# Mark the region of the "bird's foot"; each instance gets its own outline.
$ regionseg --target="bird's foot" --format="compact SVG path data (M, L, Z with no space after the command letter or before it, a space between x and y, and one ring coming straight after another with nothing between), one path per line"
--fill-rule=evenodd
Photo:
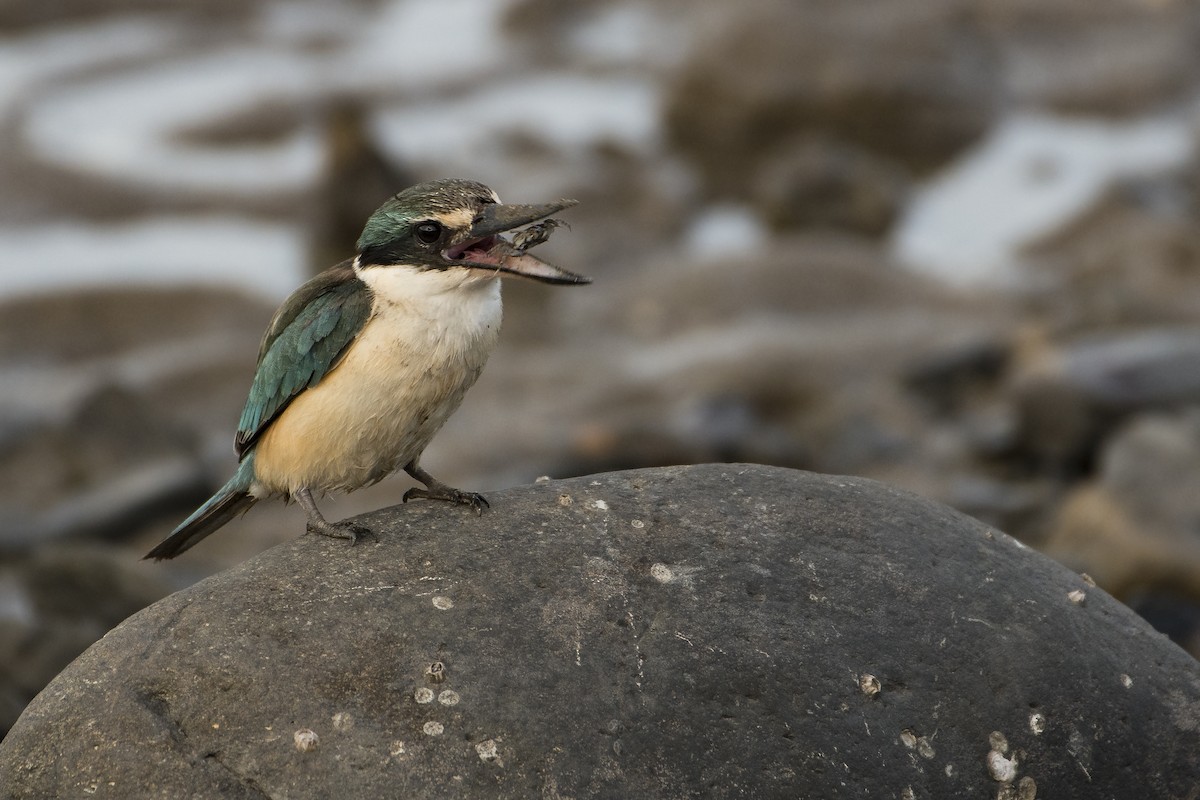
M402 498L402 502L407 503L410 499L417 498L436 500L442 500L470 506L474 509L477 515L482 515L484 509L491 506L483 495L472 492L465 492L437 481L431 481L426 488L414 487L406 491Z
M335 523L330 523L323 520L309 520L307 524L307 532L326 536L331 538L348 540L352 547L360 538L373 534L369 528L346 521Z

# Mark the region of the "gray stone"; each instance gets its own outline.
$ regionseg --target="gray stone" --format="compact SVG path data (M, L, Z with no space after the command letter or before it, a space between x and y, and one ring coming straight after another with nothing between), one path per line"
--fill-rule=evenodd
M1083 340L1066 349L1063 358L1065 380L1090 402L1103 408L1121 411L1160 407L1200 400L1200 328L1192 326L1115 333Z
M1052 325L1059 338L1085 333L1193 325L1200 316L1200 232L1194 222L1200 212L1200 163L1195 161L1180 170L1132 179L1113 189L1080 218L1025 249L1029 275L1040 288L1023 298L1030 313Z
M109 630L130 615L169 594L179 584L168 580L170 574L133 560L128 550L82 542L61 546L43 546L27 556L5 555L0 570L0 737L4 736L30 700L70 663Z
M1200 608L1200 498L1195 490L1196 475L1200 474L1200 407L1193 406L1174 413L1147 413L1132 418L1108 439L1100 456L1098 473L1090 480L1074 486L1058 508L1043 548L1067 565L1086 571L1104 588L1122 600L1131 601L1148 592L1163 600L1173 596L1180 607L1191 605ZM1178 641L1188 645L1191 653L1200 657L1200 619L1192 626L1172 625Z
M270 307L232 291L196 289L126 289L66 290L0 301L0 466L0 553L26 553L56 540L129 537L157 514L179 519L216 488L202 456L204 442L219 434L222 472L228 465L230 426L244 400L262 330L271 315Z
M937 504L870 481L743 465L712 465L626 472L539 484L491 494L492 510L480 517L443 504L415 503L362 516L377 536L356 546L303 536L158 603L114 629L46 688L0 745L0 797L62 796L207 798L404 797L1005 797L1186 796L1200 789L1200 666L1100 589L999 532Z
M776 232L815 227L859 232L871 236L882 236L891 226L908 191L908 175L893 162L876 156L868 151L818 137L801 137L793 144L782 147L776 156L765 158L759 168L760 173L754 182L754 206L766 223Z
M1195 45L1200 18L1196 8L1190 3L1131 3L1120 0L985 0L972 6L978 21L989 34L1003 64L1003 93L1017 107L1040 107L1073 114L1113 116L1152 112L1186 97L1191 90L1200 61Z
M705 189L714 196L744 197L768 160L794 146L797 138L816 136L848 145L922 174L938 168L981 135L993 119L1000 74L992 52L977 29L966 21L968 5L957 0L929 0L881 5L867 1L782 3L757 0L740 4L709 3L702 32L669 86L664 101L664 127L669 146L695 166Z
M1062 345L1051 345L1020 362L1014 371L1011 388L1018 419L1018 448L1042 467L1065 474L1087 472L1103 442L1120 423L1132 414L1200 403L1200 328L1193 325L1096 334Z
M172 513L190 503L195 504L203 501L212 488L206 472L197 460L179 457L161 459L117 475L102 485L69 495L43 514L26 516L15 510L0 518L0 553L7 554L37 549L57 540L93 538L122 538L147 518L159 513Z

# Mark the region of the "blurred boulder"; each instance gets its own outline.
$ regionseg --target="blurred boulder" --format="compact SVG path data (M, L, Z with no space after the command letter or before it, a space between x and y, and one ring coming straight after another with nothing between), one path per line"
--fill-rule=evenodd
M83 399L77 411L61 424L46 422L8 431L0 462L0 552L21 552L66 538L126 536L152 516L204 500L211 483L202 461L197 457L195 434L130 391L108 385Z
M191 565L151 570L137 564L140 553L100 542L138 539L159 520L177 521L211 493L215 477L209 467L208 442L218 430L223 454L229 452L229 435L251 374L255 350L271 309L236 292L200 289L129 289L67 291L7 300L0 307L0 529L0 728L8 728L26 702L71 660L123 618L200 575Z
M141 563L127 550L77 543L67 547L44 546L28 557L8 558L0 574L0 708L0 737L7 731L24 707L47 683L83 651L123 619L168 594L175 586L163 579L160 571Z
M1039 331L1030 331L1023 346L1018 348L1010 390L1018 414L1017 450L1035 466L1065 477L1087 473L1108 433L1122 420L1136 412L1168 408L1200 402L1200 328L1174 327L1094 334L1063 345L1049 344Z
M414 503L361 517L377 537L354 547L315 536L298 539L160 602L119 626L59 676L28 708L0 748L5 797L91 796L303 797L461 794L472 797L817 796L1093 798L1098 785L1113 795L1187 796L1200 776L1200 665L1099 589L1000 533L944 507L869 481L745 465L709 465L589 476L494 493L492 511L479 518L443 504Z
M991 122L998 73L986 42L972 32L970 4L955 0L928 0L883 4L860 0L830 3L823 0L783 3L762 1L732 5L709 4L710 22L667 92L665 116L668 139L699 171L710 195L744 197L751 195L769 160L783 157L802 138L815 136L854 147L922 174L940 166L980 136Z
M1200 475L1200 404L1172 413L1151 413L1138 416L1120 429L1106 445L1098 477L1110 489L1129 512L1153 527L1173 530L1182 533L1193 546L1200 547L1200 493L1194 491L1196 477Z
M1149 413L1136 416L1120 428L1105 445L1096 477L1074 490L1062 506L1045 545L1045 551L1067 564L1091 574L1100 585L1122 599L1149 592L1161 597L1174 596L1188 603L1200 606L1200 495L1195 491L1200 472L1200 405L1172 413Z
M188 510L212 489L206 461L208 442L217 432L225 443L251 377L256 346L271 310L234 292L192 289L113 289L56 293L6 301L0 311L0 368L6 377L0 388L0 467L0 550L23 551L60 538L127 536L154 516Z
M89 359L107 358L125 353L137 353L143 362L139 375L168 370L170 354L180 361L189 354L179 345L216 333L253 332L256 343L270 318L271 305L233 289L217 289L198 286L162 288L142 287L119 287L66 290L0 300L0 362L5 366L46 366L65 363L79 368ZM126 365L117 362L122 369L112 371L122 375Z
M801 231L773 238L769 252L748 251L713 254L668 252L615 286L605 287L607 303L594 309L585 322L606 330L629 333L642 340L665 339L680 332L740 324L768 315L783 315L795 320L811 320L815 329L826 323L836 324L846 314L880 315L893 314L902 318L917 318L923 308L957 311L984 321L1001 319L1012 308L1003 297L984 302L931 279L899 268L886 257L880 244L866 237L833 231ZM853 338L871 338L887 326L865 324ZM826 338L833 348L847 340L831 332Z
M864 149L816 138L809 138L780 148L776 154L763 159L751 190L755 207L768 226L777 232L809 227L830 228L880 236L888 230L898 213L908 187L908 175L896 162L875 156Z
M952 413L976 402L991 403L1009 366L1014 345L1005 331L991 331L983 329L977 338L950 339L927 351L915 354L906 364L904 379L905 385L925 399L933 408L942 413Z
M1073 113L1106 115L1144 113L1190 97L1200 65L1200 12L1194 4L1169 0L1161 2L1129 2L1125 0L985 0L974 5L977 21L993 42L1003 64L1003 93L1018 105L1047 107Z
M1024 303L1058 336L1077 335L1105 328L1191 324L1200 316L1200 216L1200 167L1194 164L1181 173L1122 185L1113 191L1085 215L1028 248L1023 256L1029 263L1028 276L1041 290L1028 293Z
M583 424L571 459L550 470L556 474L579 474L603 469L718 460L747 460L836 472L878 475L898 464L906 465L910 476L923 469L945 469L946 451L960 465L968 450L965 442L929 456L932 462L920 468L942 402L974 407L967 393L985 393L986 381L969 390L969 370L997 371L1006 351L1004 304L960 294L891 266L869 239L840 235L810 233L781 237L769 254L685 259L667 258L610 290L612 302L588 315L590 329L610 332L584 359L568 358L555 365L532 361L559 382L574 372L592 389L569 399ZM930 388L914 391L913 380L923 381Z

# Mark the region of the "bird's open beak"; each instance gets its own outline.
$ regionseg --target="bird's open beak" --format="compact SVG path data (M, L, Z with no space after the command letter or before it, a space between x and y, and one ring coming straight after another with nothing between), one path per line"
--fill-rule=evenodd
M577 204L575 200L561 200L553 203L541 204L497 204L485 206L462 241L452 245L443 252L443 256L451 263L462 266L507 273L549 283L562 284L586 284L592 282L590 278L567 271L534 257L499 235L536 222Z

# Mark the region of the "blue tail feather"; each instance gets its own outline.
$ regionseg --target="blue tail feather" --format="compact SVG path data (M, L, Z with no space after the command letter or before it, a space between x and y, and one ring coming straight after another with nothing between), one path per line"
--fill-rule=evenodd
M157 560L170 559L189 549L205 537L214 532L238 515L244 512L257 501L249 492L254 478L254 453L250 452L244 457L233 477L210 498L186 519L162 542L143 558Z

